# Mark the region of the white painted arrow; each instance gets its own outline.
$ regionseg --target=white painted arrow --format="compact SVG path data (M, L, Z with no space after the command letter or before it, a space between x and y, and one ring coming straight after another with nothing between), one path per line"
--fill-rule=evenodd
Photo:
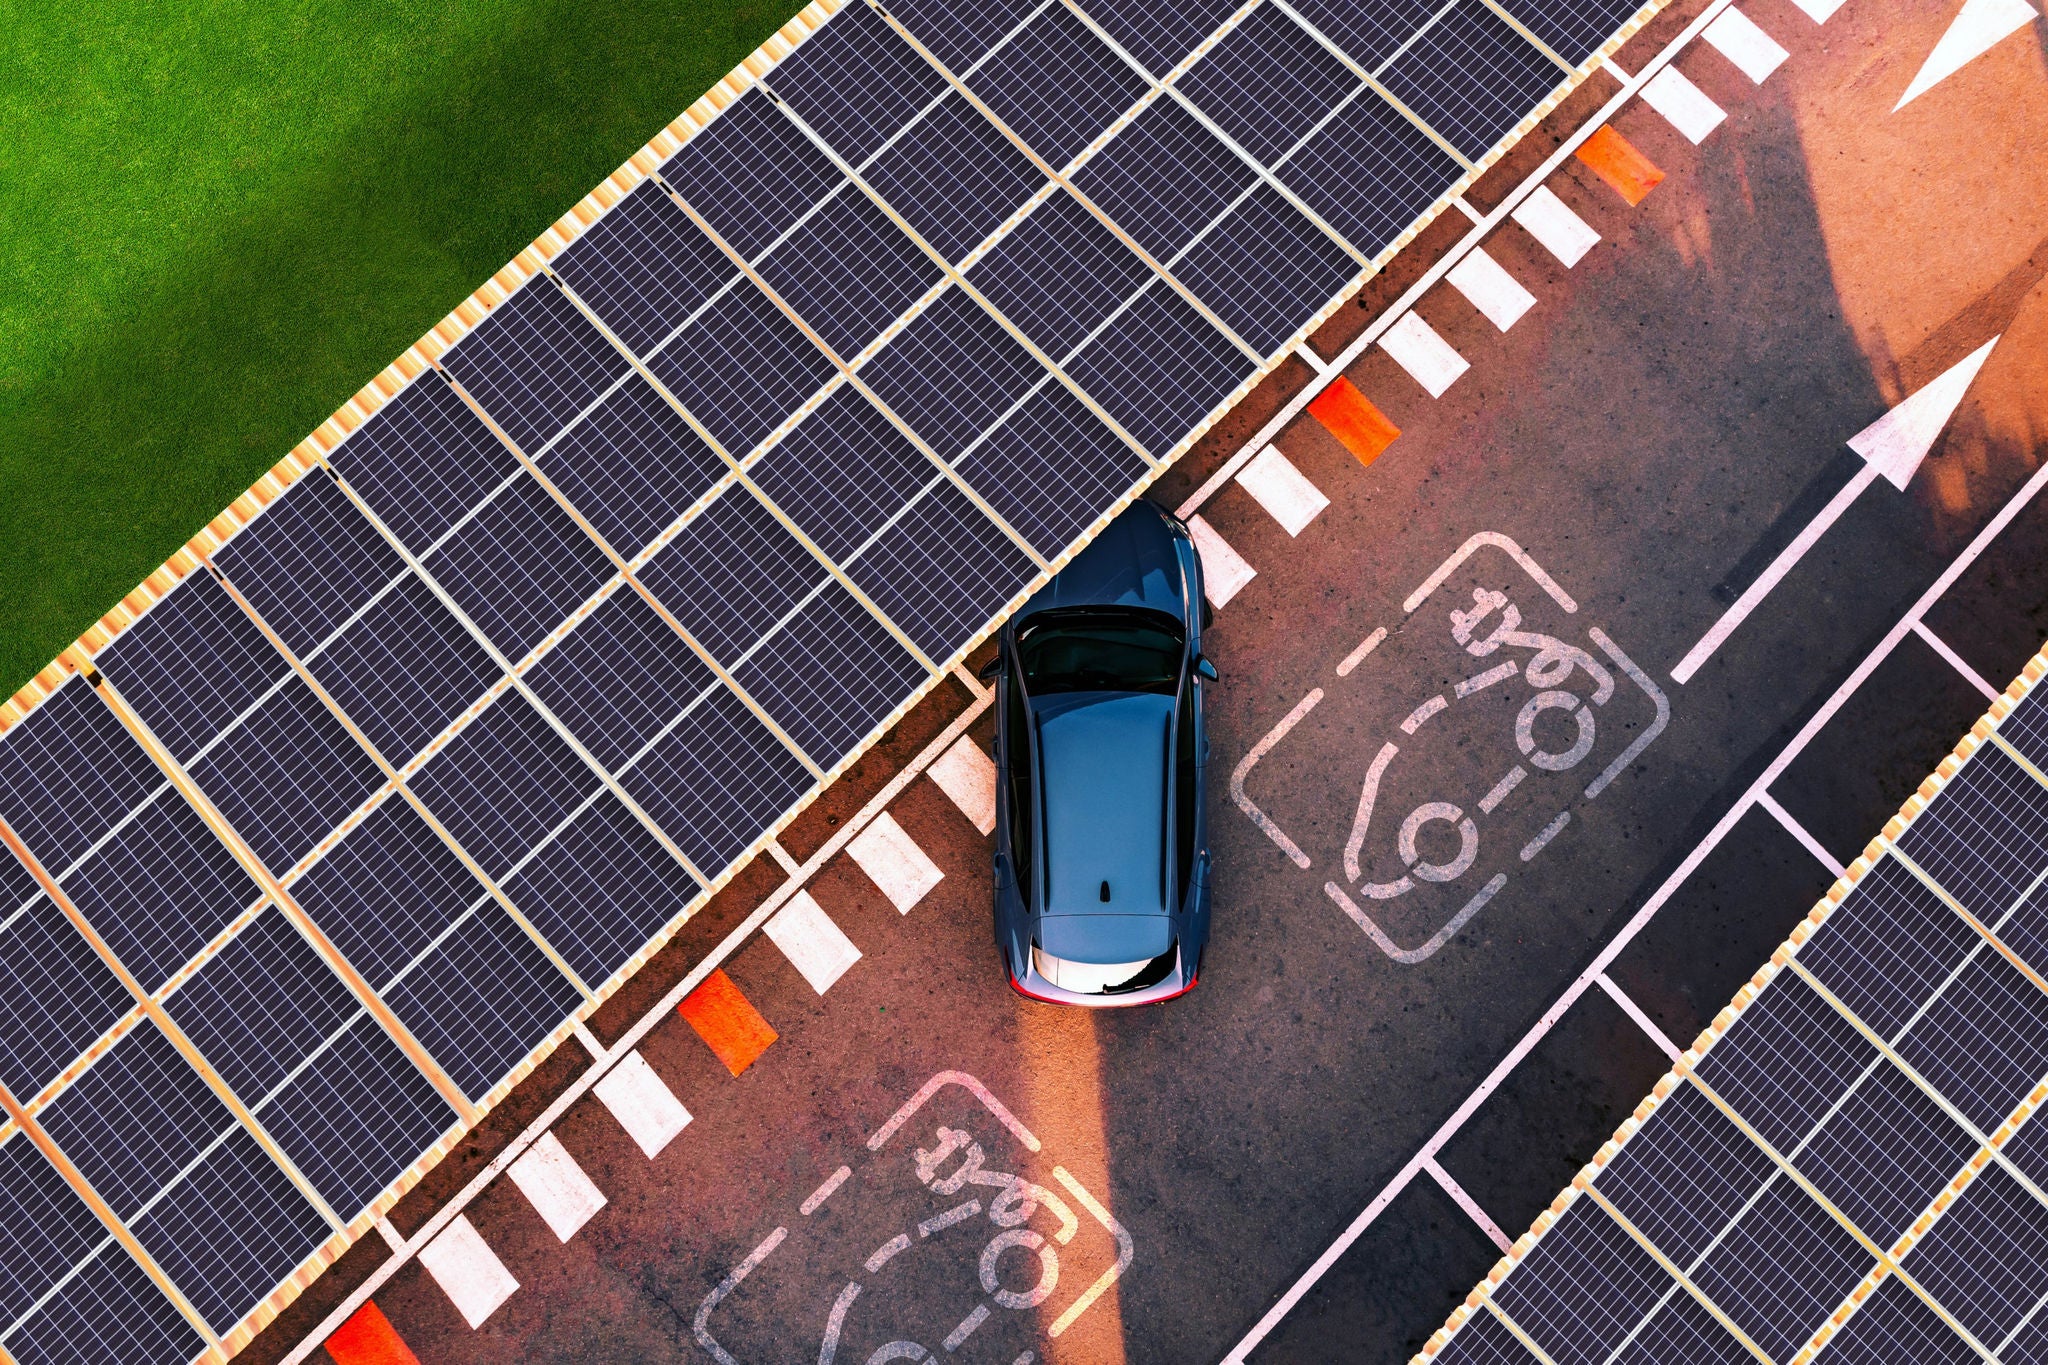
M2038 13L2027 0L1967 0L1893 109L1894 112L2034 20Z
M1807 525L1673 669L1672 676L1679 684L1685 684L1843 513L1880 476L1903 491L1951 417L1998 339L1994 337L1848 440L1848 445L1866 461L1862 468Z

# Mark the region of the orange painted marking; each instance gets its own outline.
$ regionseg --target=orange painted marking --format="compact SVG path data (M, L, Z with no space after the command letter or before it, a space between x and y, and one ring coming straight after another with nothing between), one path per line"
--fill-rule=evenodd
M1609 125L1603 125L1579 147L1576 155L1632 206L1637 205L1664 177L1665 173Z
M1364 465L1370 465L1402 432L1348 378L1340 376L1309 404L1307 410Z
M400 1337L374 1302L366 1303L327 1339L323 1346L337 1365L420 1365L418 1358Z
M751 1065L779 1036L721 968L715 971L680 1003L677 1010L736 1078Z

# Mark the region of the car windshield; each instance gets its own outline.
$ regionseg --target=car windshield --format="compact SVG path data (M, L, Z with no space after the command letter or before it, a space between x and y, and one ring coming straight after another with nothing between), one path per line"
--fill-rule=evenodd
M1069 691L1112 691L1172 694L1177 689L1184 642L1166 617L1149 612L1050 613L1025 629L1017 643L1027 691L1040 696Z

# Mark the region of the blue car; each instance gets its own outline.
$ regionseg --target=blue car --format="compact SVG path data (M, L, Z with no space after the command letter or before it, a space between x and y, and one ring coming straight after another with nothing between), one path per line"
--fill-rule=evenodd
M1199 558L1184 524L1142 499L1125 511L1002 627L998 656L982 676L997 683L997 809L994 929L1013 988L1035 1000L1097 1007L1145 1004L1180 996L1196 984L1209 928L1211 878L1205 819L1206 743L1202 689L1218 675L1200 649L1207 614Z

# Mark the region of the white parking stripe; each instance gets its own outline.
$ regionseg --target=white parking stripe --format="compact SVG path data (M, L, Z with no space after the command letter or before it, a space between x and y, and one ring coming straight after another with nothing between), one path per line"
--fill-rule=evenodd
M1476 247L1446 275L1446 280L1501 332L1506 332L1536 303L1535 297L1481 247Z
M1269 445L1236 475L1236 481L1292 536L1296 536L1329 504L1329 500L1275 446Z
M1702 142L1727 117L1723 110L1673 65L1657 73L1641 90L1641 98L1694 144Z
M1760 85L1788 56L1788 52L1768 34L1738 9L1731 7L1724 10L1700 35L1755 83ZM1818 22L1823 22L1841 2L1810 4L1805 0L1794 0Z
M1575 266L1600 239L1599 235L1546 186L1539 186L1511 214L1512 219L1527 231L1567 268Z
M763 926L763 930L803 976L820 997L862 956L860 952L807 891L799 891Z
M691 1122L691 1114L636 1049L628 1054L593 1087L594 1093L650 1160L655 1157Z
M943 874L886 810L847 846L847 852L901 913L905 914L943 879Z
M962 734L947 750L928 766L927 775L984 836L993 834L996 812L995 789L996 771L993 762L970 735Z
M1433 397L1440 397L1469 367L1469 363L1421 318L1411 310L1395 322L1379 340L1379 345Z
M608 1201L551 1131L542 1135L506 1172L559 1239L566 1243Z
M420 1251L418 1259L473 1329L479 1327L520 1285L480 1236L465 1215L457 1215L435 1240Z
M1824 23L1841 7L1845 0L1791 0L1795 5L1804 12L1817 24Z
M1196 515L1189 519L1189 530L1202 562L1205 596L1216 609L1221 609L1256 576L1256 572L1213 528L1202 516Z

